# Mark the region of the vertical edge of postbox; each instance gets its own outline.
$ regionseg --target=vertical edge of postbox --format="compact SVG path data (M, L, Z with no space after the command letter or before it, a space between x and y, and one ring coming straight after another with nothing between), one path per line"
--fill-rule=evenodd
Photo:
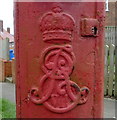
M99 21L99 36L96 40L95 51L95 80L94 95L94 118L103 118L104 112L103 114L104 108L104 89L103 91L104 87L104 33L105 15L104 10L105 12L104 4L106 3L102 2L97 2L96 5L97 5L96 8L96 19L100 20Z
M16 63L16 118L21 118L21 98L20 83L20 64L19 49L19 7L18 2L14 2L14 27L15 41L15 49Z

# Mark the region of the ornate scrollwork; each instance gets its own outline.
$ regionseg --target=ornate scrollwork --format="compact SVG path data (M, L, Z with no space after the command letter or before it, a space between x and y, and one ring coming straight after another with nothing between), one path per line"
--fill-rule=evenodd
M89 90L87 87L84 87L80 88L75 82L71 81L70 76L72 74L74 66L75 56L73 52L72 47L71 45L63 45L59 46L55 45L45 49L42 55L42 63L41 63L44 74L40 80L39 81L39 88L32 88L30 92L30 99L33 103L38 104L42 104L47 108L52 111L58 113L62 113L67 112L71 110L79 104L82 104L86 102L88 98ZM43 35L43 39L45 42L56 43L61 43L61 41L71 42L72 40L72 33L75 23L73 19L70 15L67 14L62 12L62 8L58 6L57 6L52 9L53 11L44 15L41 20L40 27ZM56 25L55 23L56 20Z
M44 51L43 56L44 61L43 62L42 69L45 74L40 80L39 89L35 88L31 90L31 101L37 104L43 104L50 110L54 112L61 113L67 112L68 111L72 109L78 104L82 104L86 102L87 100L87 96L89 92L89 89L85 87L80 89L80 87L74 82L70 80L70 75L73 71L73 65L75 57L72 51L72 49L71 45L67 45L65 46L55 46L48 48ZM47 82L48 81L50 82Z

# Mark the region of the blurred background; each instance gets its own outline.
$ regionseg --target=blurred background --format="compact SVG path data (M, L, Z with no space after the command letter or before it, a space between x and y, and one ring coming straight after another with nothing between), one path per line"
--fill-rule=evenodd
M3 97L10 100L10 101L15 102L15 85L16 81L15 76L15 53L14 34L14 28L13 9L13 0L0 0L0 82L1 84L0 85L4 86L2 92L3 90ZM105 109L108 111L105 111L105 115L108 119L109 115L111 119L113 117L115 116L115 111L113 107L115 106L115 102L113 100L117 99L117 91L114 89L117 88L117 64L117 60L115 60L115 58L117 54L117 47L115 47L115 44L117 36L117 0L106 0L105 3L105 16L106 14L105 21L105 36L104 40L105 44L104 46L105 50L105 62L104 81L104 87L105 105ZM109 100L107 99L105 98L109 98ZM110 110L110 111L107 110L111 109ZM11 96L8 95L10 94Z

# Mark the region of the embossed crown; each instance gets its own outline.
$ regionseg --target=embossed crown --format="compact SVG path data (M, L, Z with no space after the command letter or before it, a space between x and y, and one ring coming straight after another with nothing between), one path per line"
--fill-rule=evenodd
M63 12L61 7L60 6L56 6L52 8L52 12L49 12L45 14L44 15L41 20L40 23L40 29L42 32L43 36L43 40L49 42L68 42L72 41L72 33L74 28L75 22L74 24L74 19L69 15Z

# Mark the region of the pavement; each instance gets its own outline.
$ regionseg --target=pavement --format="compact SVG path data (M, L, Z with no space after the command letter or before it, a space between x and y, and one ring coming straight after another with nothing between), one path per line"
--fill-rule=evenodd
M15 103L15 84L9 83L0 83L0 98L4 98L7 99L13 103ZM115 112L117 112L117 100L106 98L104 98L104 118L115 118L115 114L116 116Z
M116 118L117 120L117 100L112 99L108 98L104 98L104 118Z
M15 84L9 83L0 83L0 98L4 98L7 99L12 102L15 103Z

